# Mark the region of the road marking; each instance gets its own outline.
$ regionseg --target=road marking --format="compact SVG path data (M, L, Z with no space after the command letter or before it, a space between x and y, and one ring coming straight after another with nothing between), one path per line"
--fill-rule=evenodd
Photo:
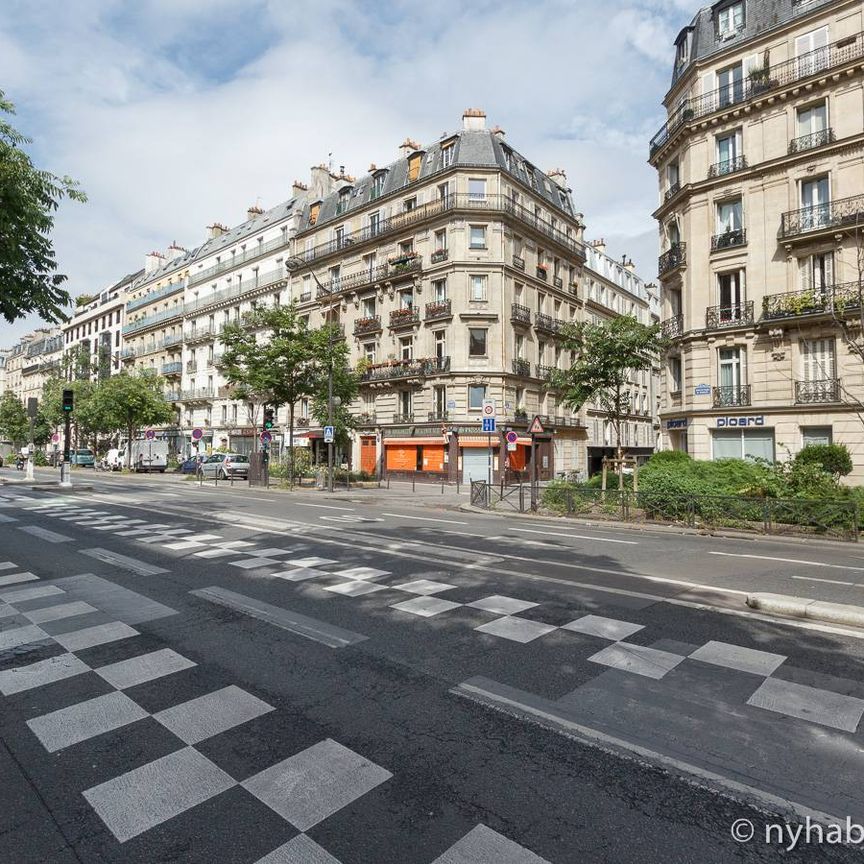
M81 550L81 553L97 559L106 563L143 575L155 575L170 572L163 568L148 564L138 559L122 555L99 547L89 549Z
M459 521L451 520L439 519L428 517L410 516L405 514L383 513L382 515L396 518L400 518L421 521L425 521L443 524L451 524L463 526L467 526L467 523Z
M300 502L292 502L297 506L301 506L345 511L354 512L355 508L339 507L339 506L315 504Z
M22 531L40 539L52 543L59 543L72 542L74 538L37 526L19 526L18 530Z
M836 569L852 570L864 572L864 567L858 567L847 565L832 564L816 561L765 556L751 554L710 551L708 554L716 556L743 558L807 565L817 567Z
M858 583L837 580L825 579L814 577L809 577L793 575L790 578L798 580L847 586L854 587L863 587Z
M584 535L564 534L561 531L557 532L549 532L530 529L516 528L514 527L509 529L515 532L535 534L556 537L560 539L581 539L602 542L630 545L639 545L637 541L622 540Z

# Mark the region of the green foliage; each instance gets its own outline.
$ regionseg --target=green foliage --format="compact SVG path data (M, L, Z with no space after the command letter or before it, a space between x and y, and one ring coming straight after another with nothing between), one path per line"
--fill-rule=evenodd
M51 322L66 320L64 310L70 303L70 295L62 287L67 277L56 272L57 264L50 235L54 225L54 215L64 197L83 202L87 198L71 178L58 176L37 168L23 148L32 142L16 130L3 115L15 114L14 106L0 90L0 312L7 321L12 322L32 312Z
M29 423L24 406L12 391L6 390L0 398L0 439L8 441L17 447L26 444L29 436Z
M585 322L564 327L561 334L564 350L576 352L577 358L568 371L553 370L549 385L560 393L563 404L577 411L588 401L595 401L612 423L616 432L617 445L620 450L621 422L630 410L631 400L632 376L637 371L650 369L665 344L658 324L647 326L640 323L634 317L623 315L598 324Z
M33 454L33 462L35 466L43 467L48 465L48 460L44 450L40 449L36 449Z
M796 455L794 463L816 465L824 472L838 479L851 473L853 466L851 455L845 444L826 444L824 445L810 445L804 448Z

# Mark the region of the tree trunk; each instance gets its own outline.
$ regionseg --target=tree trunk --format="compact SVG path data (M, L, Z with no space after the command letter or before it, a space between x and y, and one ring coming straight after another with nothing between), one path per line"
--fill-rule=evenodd
M293 490L294 482L294 429L295 403L291 402L289 405L289 486Z
M623 491L624 486L623 467L623 452L621 444L621 390L619 385L616 391L616 403L617 415L615 419L616 445L617 470L618 474L618 485L619 491Z
M130 420L127 426L127 469L131 470L132 466L132 442L133 426Z

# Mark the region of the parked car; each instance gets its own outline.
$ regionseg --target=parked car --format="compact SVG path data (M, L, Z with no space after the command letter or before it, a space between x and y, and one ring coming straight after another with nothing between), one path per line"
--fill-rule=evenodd
M95 459L93 451L87 448L74 450L70 454L70 460L71 464L83 467L95 468Z
M216 478L220 479L239 478L248 478L249 464L248 456L242 454L228 453L218 453L211 456L199 466L198 472L203 475L205 479Z
M207 457L203 455L197 454L190 457L178 465L174 473L190 474L196 474L199 466L205 461Z

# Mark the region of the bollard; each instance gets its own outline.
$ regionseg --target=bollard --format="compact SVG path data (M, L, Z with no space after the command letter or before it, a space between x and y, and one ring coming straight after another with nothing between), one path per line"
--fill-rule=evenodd
M442 475L441 488L441 493L443 496L444 492L444 488L445 482L443 477Z
M412 473L412 492L416 491L415 490L416 476L416 471Z
M387 482L387 488L389 491L390 487L390 476L388 473Z

